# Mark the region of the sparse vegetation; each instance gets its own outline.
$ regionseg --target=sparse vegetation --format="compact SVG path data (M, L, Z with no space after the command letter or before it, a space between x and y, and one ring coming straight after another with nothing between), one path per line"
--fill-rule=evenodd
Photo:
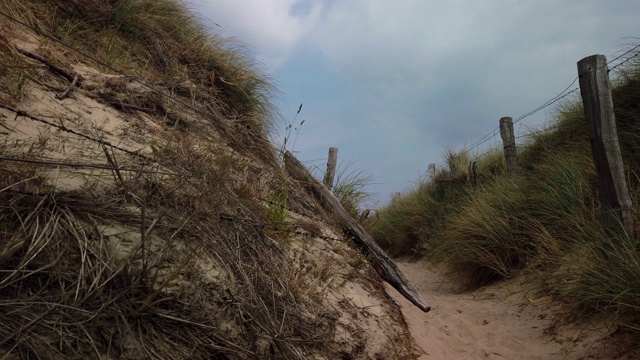
M23 2L13 0L0 3L0 10L96 58L109 67L101 69L112 73L114 68L161 85L166 94L179 95L199 113L211 118L212 122L220 131L225 133L231 145L238 150L254 149L252 153L274 162L274 151L267 139L267 132L272 129L275 110L271 100L276 91L269 80L245 52L240 44L215 36L204 27L201 20L188 11L185 4L178 0L123 0L108 2L97 0L75 0L56 2L33 0ZM164 97L154 94L153 102L146 101L135 105L166 116L172 109ZM59 52L50 54L54 60L64 64L70 61L99 66L83 55L65 48L64 57L57 59Z
M638 266L640 257L637 240L619 234L609 235L598 220L600 211L597 179L580 101L562 104L557 111L557 119L549 131L537 132L525 141L519 152L520 171L514 179L505 177L501 151L477 159L477 185L470 181L468 166L475 159L465 150L446 153L448 166L435 177L381 210L379 220L371 225L371 235L393 256L420 256L444 265L463 288L473 288L521 274L529 277L530 282L565 305L568 318L592 317L606 321L614 329L632 333L640 339L640 287ZM637 64L631 64L616 83L613 93L620 142L634 204L638 207L640 160L638 136L640 132L640 79Z

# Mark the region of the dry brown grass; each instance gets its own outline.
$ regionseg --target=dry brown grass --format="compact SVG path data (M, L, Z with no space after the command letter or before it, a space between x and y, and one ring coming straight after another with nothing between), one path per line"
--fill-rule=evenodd
M152 113L166 117L171 126L180 125L182 129L189 125L189 115L208 119L236 150L259 158L264 161L274 161L274 151L266 134L271 130L276 111L271 101L276 91L268 77L263 74L259 66L246 53L240 44L217 36L206 30L197 17L188 11L184 3L178 0L127 0L111 2L96 0L73 0L56 2L29 0L1 2L0 11L71 46L75 50L59 46L55 41L47 39L48 45L42 51L63 68L70 62L86 63L108 73L125 72L129 77L115 80L105 89L97 87L98 95L113 105L118 104L126 109L145 109ZM166 96L139 84L153 82ZM0 15L0 24L14 24L12 20ZM171 101L168 97L181 97L180 102ZM97 59L99 63L88 58L85 54ZM11 81L14 88L21 82ZM128 101L123 102L123 95Z
M129 358L305 358L316 349L327 351L336 324L333 311L311 302L312 296L300 296L300 279L287 261L281 244L265 235L263 215L265 210L244 191L240 198L235 191L232 163L185 135L174 134L167 146L155 153L159 162L184 176L178 177L145 174L121 175L123 181L114 183L109 191L84 188L63 193L52 187L39 166L5 165L0 180L2 215L0 222L1 235L6 239L0 251L0 307L3 315L0 333L2 353L27 358L84 358L104 355Z
M163 126L149 142L156 163L148 163L105 145L100 162L116 167L120 163L162 173L113 170L112 181L106 181L103 172L79 171L86 184L67 191L57 188L48 165L0 162L0 355L18 358L80 359L104 357L121 358L224 358L247 359L279 358L304 359L314 353L330 353L336 324L335 311L310 300L314 296L298 296L300 284L280 242L268 236L266 211L258 200L269 189L259 182L265 168L276 159L266 136L270 119L270 86L241 54L199 29L177 1L72 1L64 2L16 1L0 3L1 10L47 33L67 36L74 46L97 56L111 66L116 64L154 81L155 87L190 106L174 102L122 75L107 81L85 78L78 91L125 112L144 111ZM65 84L48 75L46 66L23 60L5 38L0 38L0 64L3 105L21 104L23 83L60 87ZM60 132L0 145L0 156L38 159L48 154L53 138L66 136ZM89 60L54 43L45 43L39 51L70 72L69 62ZM126 43L130 46L119 48L119 62L108 63L107 48ZM69 152L65 161L78 162ZM11 27L4 17L0 25ZM123 24L136 25L124 30Z
M110 358L268 359L345 358L362 353L370 340L361 323L344 324L345 311L325 296L354 278L364 279L366 259L357 258L358 272L339 262L352 250L347 245L339 257L330 249L320 254L311 252L291 262L294 231L274 221L264 200L286 188L285 212L296 211L306 221L321 223L324 215L315 202L279 170L274 151L266 136L273 116L270 99L273 89L257 67L229 42L206 33L177 0L122 0L118 1L74 0L57 2L32 0L0 2L1 11L98 59L102 66L81 54L0 17L0 27L7 38L0 37L0 137L0 244L0 357L63 359ZM16 42L36 52L66 72L82 74L79 84L63 102L54 96L69 86L67 80L54 75L50 65L23 57L14 46ZM406 333L395 316L383 318L393 336ZM411 342L407 336L388 353L410 355ZM46 162L34 163L6 161L13 157ZM334 301L356 307L351 298ZM323 233L317 226L306 226L316 235ZM89 163L103 168L63 165ZM342 275L341 284L332 279Z

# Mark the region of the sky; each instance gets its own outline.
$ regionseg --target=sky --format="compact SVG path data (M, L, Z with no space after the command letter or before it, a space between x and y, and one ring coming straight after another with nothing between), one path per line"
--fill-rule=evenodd
M280 147L287 124L293 123L295 129L286 147L309 167L321 174L325 167L329 146L338 148L339 169L351 165L345 172L362 171L372 178L366 190L374 194L370 207L380 206L389 202L395 192L406 192L420 179L425 179L429 163L442 164L447 149L461 150L494 131L503 115L518 118L560 94L577 76L576 64L581 58L601 53L611 60L640 42L640 1L636 0L445 0L189 0L190 5L215 33L240 41L281 92L274 100L280 114L273 142ZM542 128L552 121L557 107L551 106L515 124L516 136ZM499 133L477 149L480 153L500 144ZM296 112L301 102L304 106L296 118Z

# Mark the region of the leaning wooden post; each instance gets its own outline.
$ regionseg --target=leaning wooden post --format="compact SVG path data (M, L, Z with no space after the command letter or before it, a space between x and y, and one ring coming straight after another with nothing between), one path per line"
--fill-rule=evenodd
M434 163L430 163L428 166L428 172L431 180L435 178L436 170L436 164Z
M324 183L327 188L331 191L334 184L333 185L334 180L337 161L337 157L338 149L333 147L329 147L329 152L326 171L324 179Z
M411 283L388 256L362 227L344 208L338 199L324 186L316 179L309 172L288 150L284 155L285 170L294 179L305 185L324 208L336 216L343 230L360 248L363 253L368 256L373 267L381 277L402 294L408 300L425 312L431 311L431 307L422 297L420 293Z
M617 133L606 57L602 55L592 55L577 62L580 87L586 121L587 121L593 156L600 183L600 198L602 206L602 220L605 227L610 230L615 231L624 230L630 237L634 236L632 209L632 204L625 178L625 173Z
M499 120L500 128L500 132L503 143L504 152L506 164L506 170L507 176L512 177L516 174L517 168L517 155L514 131L513 128L513 122L511 117L504 117Z

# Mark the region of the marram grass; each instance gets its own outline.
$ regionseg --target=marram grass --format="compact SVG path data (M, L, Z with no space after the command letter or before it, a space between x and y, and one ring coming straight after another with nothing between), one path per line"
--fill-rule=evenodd
M380 210L380 218L371 227L371 235L393 256L419 255L444 265L462 287L474 287L524 274L543 291L565 305L565 311L574 318L594 317L613 325L612 329L627 331L640 340L640 248L635 237L605 231L600 222L600 192L581 102L577 99L563 104L554 110L556 118L546 131L537 130L519 145L519 171L511 180L505 177L501 151L491 152L488 156L476 159L464 149L457 153L449 150L445 159L449 168L439 172L435 178ZM631 63L616 80L612 90L620 145L631 196L636 209L640 200L640 156L640 75L638 63ZM477 180L467 163L476 162Z

